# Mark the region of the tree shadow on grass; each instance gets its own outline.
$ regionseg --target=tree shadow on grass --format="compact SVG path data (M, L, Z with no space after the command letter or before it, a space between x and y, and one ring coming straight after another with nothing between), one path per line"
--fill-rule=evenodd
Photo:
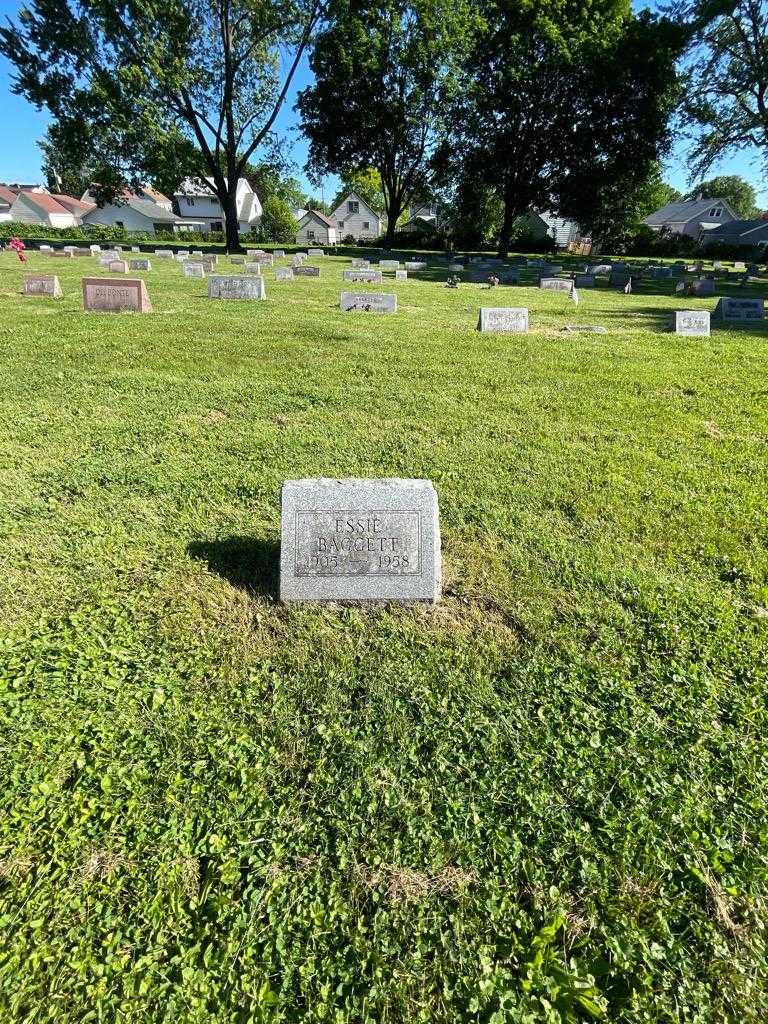
M279 544L277 540L240 536L233 536L216 540L191 542L186 549L189 556L206 563L209 569L227 580L234 586L253 596L265 597L277 601L279 589Z

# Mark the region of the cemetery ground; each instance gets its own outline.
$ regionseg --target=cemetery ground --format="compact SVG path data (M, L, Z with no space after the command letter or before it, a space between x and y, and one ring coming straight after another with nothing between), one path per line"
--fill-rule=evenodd
M209 301L205 281L183 278L180 265L155 259L146 280L153 314L83 313L79 279L100 274L93 261L0 256L0 395L2 422L0 1002L4 1022L317 1022L765 1021L767 1013L768 756L765 742L768 659L768 335L765 329L714 325L709 339L666 333L669 310L715 308L716 298L674 299L669 280L641 286L635 294L583 289L578 308L564 294L523 287L440 286L445 270L373 287L399 295L396 315L341 313L343 259L324 257L320 277L277 284L266 267L266 302ZM317 476L429 477L440 495L444 599L435 607L282 606L276 601L280 486L284 479ZM481 334L475 330L480 305L528 306L530 334ZM31 270L59 274L65 298L22 297L22 276ZM607 334L565 334L565 323L604 324Z

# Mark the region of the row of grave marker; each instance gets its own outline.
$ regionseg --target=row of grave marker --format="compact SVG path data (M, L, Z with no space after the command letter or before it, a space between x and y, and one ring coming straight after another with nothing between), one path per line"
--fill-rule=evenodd
M132 310L138 312L152 312L152 306L143 279L124 279L119 282L102 278L83 278L82 283L84 309L102 311ZM266 285L262 276L211 274L208 279L208 296L214 299L262 300L266 298ZM528 309L524 307L482 307L478 327L482 332L526 332L529 325ZM345 311L386 313L397 311L397 295L392 293L360 292L341 292L340 308ZM764 302L760 299L721 298L713 316L727 322L755 322L764 320ZM710 312L702 310L685 310L672 313L676 333L708 336L710 331ZM24 294L60 298L63 294L57 275L25 275Z

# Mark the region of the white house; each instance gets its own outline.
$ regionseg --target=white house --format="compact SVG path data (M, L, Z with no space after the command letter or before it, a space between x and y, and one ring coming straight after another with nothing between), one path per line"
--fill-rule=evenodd
M558 247L566 247L571 243L578 240L580 236L579 226L573 221L558 216L548 211L531 211L521 219L521 225L527 234L536 240L551 239Z
M93 204L90 210L82 216L82 224L87 225L101 225L114 226L126 230L154 234L158 232L178 231L184 229L200 231L207 230L203 222L182 222L173 212L162 205L129 191L125 191L118 202L107 203L100 207L94 204L92 194L86 191L81 202Z
M700 197L696 199L670 203L646 217L642 223L659 233L668 234L680 234L699 239L703 233L717 228L721 225L737 219L736 215L724 199L704 199Z
M59 193L52 193L52 198L72 214L76 219L78 223L82 223L82 218L94 209L95 204L83 201L67 195Z
M299 222L296 237L296 244L309 246L316 245L335 245L338 240L338 230L335 222L318 211L309 210Z
M332 214L332 218L337 223L339 239L351 236L356 240L378 238L383 232L383 221L379 214L355 191L351 191L339 204Z
M41 190L22 189L16 192L14 200L10 208L10 215L9 220L23 223L40 225L56 228L74 227L80 223L80 217L61 204L48 193Z
M203 224L202 230L225 231L224 214L219 200L213 191L213 177L203 179L185 179L174 194L174 199L179 216L184 221L192 219ZM262 215L262 204L256 192L246 178L240 178L237 185L236 200L239 228L240 232L246 233L259 226ZM210 189L204 182L210 183Z

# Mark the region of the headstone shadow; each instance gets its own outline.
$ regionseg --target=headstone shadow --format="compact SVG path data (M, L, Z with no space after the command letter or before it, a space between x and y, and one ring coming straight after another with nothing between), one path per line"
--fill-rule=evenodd
M279 569L280 547L278 540L241 536L233 536L209 541L196 541L189 544L186 550L189 556L206 564L209 570L216 573L236 587L252 595L277 600L279 592Z

